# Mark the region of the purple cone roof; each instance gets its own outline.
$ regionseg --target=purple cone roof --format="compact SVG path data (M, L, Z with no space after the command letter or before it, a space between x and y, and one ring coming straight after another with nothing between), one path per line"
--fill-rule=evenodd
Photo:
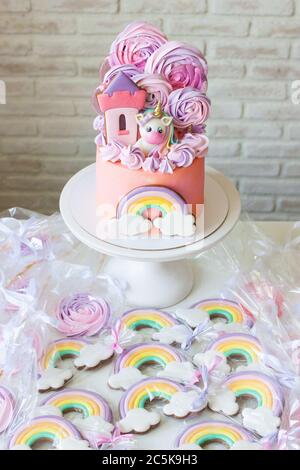
M137 91L139 90L138 86L125 74L123 72L119 72L118 74L108 86L105 90L104 93L110 96L114 93L120 91L129 91L132 96L136 91Z

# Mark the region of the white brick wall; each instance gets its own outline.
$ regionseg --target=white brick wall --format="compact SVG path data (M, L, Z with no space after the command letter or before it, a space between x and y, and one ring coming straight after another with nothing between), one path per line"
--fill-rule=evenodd
M92 124L93 113L90 103L91 92L97 84L98 68L114 36L130 21L140 19L152 22L163 29L170 37L189 42L203 49L209 62L209 92L213 105L208 131L211 141L208 163L231 176L241 190L244 208L260 219L297 219L300 212L300 105L293 104L291 98L291 85L294 80L300 80L300 0L34 0L0 0L0 79L5 80L7 87L7 104L0 107L0 210L12 205L20 205L47 212L57 209L59 193L65 182L72 174L95 159Z

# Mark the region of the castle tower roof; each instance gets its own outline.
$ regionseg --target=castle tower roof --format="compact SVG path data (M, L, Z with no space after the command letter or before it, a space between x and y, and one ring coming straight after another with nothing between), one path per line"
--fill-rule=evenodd
M104 112L109 109L118 108L134 108L138 110L142 109L144 105L146 97L146 93L145 90L141 90L127 75L120 71L118 74L107 87L104 92L98 95L97 98L101 111Z

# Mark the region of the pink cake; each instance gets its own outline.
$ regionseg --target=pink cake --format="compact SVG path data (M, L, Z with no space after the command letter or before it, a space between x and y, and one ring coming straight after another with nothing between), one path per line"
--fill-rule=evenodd
M95 140L97 146L96 173L97 214L102 221L119 223L123 235L136 235L157 230L168 236L179 235L190 236L195 229L195 217L203 210L204 199L205 157L208 147L208 140L205 134L205 123L209 115L210 101L206 95L207 85L207 64L201 52L195 48L176 41L168 41L164 34L153 26L145 23L138 22L128 25L112 44L109 54L100 70L101 83L93 95L93 104L98 114L93 125L99 133ZM188 220L189 230L177 228ZM134 230L123 230L130 223Z

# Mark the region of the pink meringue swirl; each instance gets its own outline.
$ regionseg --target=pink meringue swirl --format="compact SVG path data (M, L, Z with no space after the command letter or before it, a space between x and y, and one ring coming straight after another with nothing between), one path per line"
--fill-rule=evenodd
M15 402L14 398L12 394L6 387L2 386L0 386L0 433L4 432L8 428L12 421L14 416Z
M185 143L180 142L182 143L174 144L172 145L168 154L168 156L169 160L173 162L177 167L186 167L190 166L193 162L195 158L195 150L190 146Z
M122 148L120 158L123 165L132 170L137 170L143 167L144 155L140 148L136 147L128 146L129 147L124 147Z
M56 314L58 321L57 329L67 336L92 336L96 334L105 327L107 326L111 317L111 309L108 303L102 298L93 296L86 293L79 293L62 299L58 306Z
M167 105L168 96L172 91L172 87L161 75L157 74L139 74L132 77L136 85L143 89L147 92L147 96L145 104L145 108L155 108L159 101L163 108Z
M149 24L142 22L133 22L126 27L117 37L111 46L108 61L111 66L126 64L135 65L140 71L144 71L145 64L149 57L162 45L166 43L167 39L164 34L160 32L157 28Z
M166 112L173 117L173 121L175 126L183 129L193 125L202 125L208 118L210 110L210 102L209 98L198 90L189 87L181 89L173 91L169 96Z
M100 150L100 153L102 160L107 161L116 162L120 161L121 155L121 151L124 146L120 143L116 141L112 141L112 142L108 144L103 146Z
M164 44L151 55L147 61L145 67L145 72L153 74L161 74L172 86L174 90L179 88L190 87L196 88L203 93L207 90L207 74L208 70L206 61L203 55L198 49L180 42L174 41L170 41Z
M205 152L207 152L209 141L208 137L204 134L198 134L186 133L183 138L182 137L181 143L189 146L193 148L195 152L196 156L203 156Z

